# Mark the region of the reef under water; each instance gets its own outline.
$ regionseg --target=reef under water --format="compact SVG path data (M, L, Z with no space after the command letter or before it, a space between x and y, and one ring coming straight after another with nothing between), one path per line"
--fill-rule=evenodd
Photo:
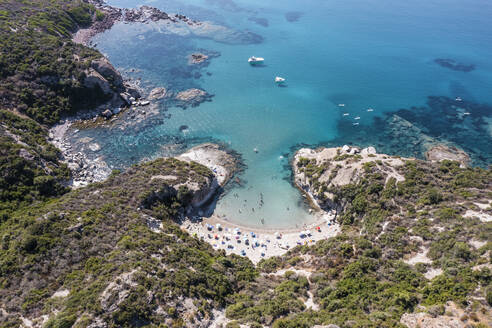
M343 143L362 146L375 146L379 152L410 157L423 158L426 151L431 147L437 144L443 144L460 148L470 156L472 165L486 167L492 163L492 105L476 103L458 98L454 99L443 96L429 96L425 106L405 108L385 113L381 116L375 116L369 124L354 126L350 120L340 120L338 126L339 134L337 138L322 145L339 145Z

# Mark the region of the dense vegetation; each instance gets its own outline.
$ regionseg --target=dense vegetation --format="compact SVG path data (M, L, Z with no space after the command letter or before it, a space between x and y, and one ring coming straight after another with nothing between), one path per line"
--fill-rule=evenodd
M18 327L20 311L27 317L38 317L44 313L52 316L46 327L69 327L78 319L75 327L83 327L97 319L116 327L129 327L166 322L173 327L210 317L210 310L230 303L231 294L257 275L255 268L247 259L214 251L211 246L185 233L172 221L188 205L190 193L180 186L188 181L205 184L212 172L200 165L168 159L156 161L131 168L128 172L113 175L108 181L71 192L56 200L19 210L4 218L0 226L1 245L0 250L0 297L2 307L17 314L6 318L0 325L4 327ZM162 233L152 232L147 225L151 217L160 217L163 221ZM156 176L173 175L177 177L172 186ZM52 297L56 291L66 289L71 293L66 297ZM56 317L51 314L58 310Z
M61 182L69 179L70 173L65 164L60 164L58 160L59 151L46 140L46 130L31 120L20 117L8 111L0 110L0 216L6 215L12 210L30 203L35 199L44 200L52 196L56 196L65 192L66 188L62 186Z
M33 324L40 327L43 314L49 317L44 327L86 327L93 324L98 327L177 327L204 324L212 317L212 310L225 308L230 328L246 323L251 327L310 327L316 324L336 324L342 327L398 327L402 314L418 311L439 315L444 313L446 302L452 301L468 314L460 319L471 326L480 327L480 316L489 311L492 300L491 272L492 248L492 223L464 216L466 210L477 210L477 204L492 200L492 169L461 168L454 161L435 164L418 161L407 162L398 172L406 178L402 183L386 177L377 161L365 164L363 176L356 182L336 189L317 179L327 168L308 160L299 162L319 194L330 193L340 210L337 220L343 225L343 234L310 246L299 246L283 256L262 261L256 269L247 259L214 251L211 246L183 232L175 222L194 196L185 183L192 182L205 187L213 174L201 165L168 159L135 166L123 173L116 172L105 182L70 191L62 185L71 176L66 166L60 163L58 150L47 142L47 126L58 121L61 115L105 100L101 92L83 87L86 71L93 59L101 57L97 51L71 42L71 34L105 15L83 0L0 0L0 212L0 327L20 327L22 317L39 319ZM413 265L404 261L423 251L430 261ZM340 155L333 161L359 160L358 156ZM172 184L158 177L167 175L177 176ZM155 232L156 218L163 223L159 232Z
M100 57L99 52L71 42L71 33L82 27L89 25L96 16L96 11L94 7L80 0L70 1L30 1L2 0L0 6L0 105L5 109L15 110L30 116L38 122L50 124L57 122L61 114L73 111L84 106L97 103L103 95L91 93L82 84L85 77L84 72L89 66L92 59Z
M99 87L88 88L83 85L87 69L93 60L101 56L97 51L71 42L72 35L78 28L87 26L103 14L87 3L81 0L66 1L62 0L55 1L41 0L32 1L0 0L0 170L0 216L21 205L59 195L67 190L62 186L70 176L68 169L59 162L58 150L47 142L46 126L57 122L62 115L97 104L107 99Z
M293 272L286 272L284 280L272 287L253 283L234 297L237 302L227 308L227 315L242 322L273 325L273 327L310 327L315 324L336 324L342 327L397 327L403 313L417 311L435 311L436 307L451 301L468 310L471 318L477 318L476 313L491 313L486 298L490 296L492 273L490 269L492 244L492 223L484 223L475 218L462 218L466 209L477 209L476 202L485 203L492 198L492 171L479 168L461 169L456 161L437 164L410 160L400 170L406 180L397 184L395 178L386 179L373 161L365 165L365 173L358 183L336 188L323 187L323 182L318 188L332 192L337 203L345 205L337 220L343 224L343 233L335 238L319 242L312 247L298 246L286 255L261 262L258 268L265 274L287 268L304 269L311 273L309 281ZM407 264L402 260L427 248L431 263ZM314 302L320 306L319 311L308 310L300 300L307 300L308 291L314 295ZM307 160L299 164L306 167L315 176L324 169ZM431 269L440 270L435 278L429 280L423 275ZM479 248L472 246L470 240L482 241ZM471 325L480 326L477 320L468 320Z

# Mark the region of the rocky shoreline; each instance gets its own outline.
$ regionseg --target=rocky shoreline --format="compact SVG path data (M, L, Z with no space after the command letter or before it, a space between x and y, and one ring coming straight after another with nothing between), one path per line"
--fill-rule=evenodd
M154 7L144 5L138 8L128 9L117 8L106 4L104 0L89 0L88 2L95 6L98 10L104 14L103 18L94 22L89 28L79 30L73 37L73 41L80 44L89 45L90 39L96 35L110 29L116 22L131 23L142 23L155 22L163 20L167 20L173 23L183 22L191 26L194 25L200 25L202 23L179 14L170 15Z

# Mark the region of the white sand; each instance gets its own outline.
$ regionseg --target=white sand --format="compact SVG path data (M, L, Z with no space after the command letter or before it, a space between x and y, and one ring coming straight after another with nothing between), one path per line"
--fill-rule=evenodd
M317 241L335 236L340 232L340 226L334 222L334 215L324 212L318 212L316 222L302 228L303 229L278 230L246 227L238 225L215 216L205 219L200 223L193 223L188 220L181 225L183 229L189 233L198 237L209 243L216 249L224 249L227 254L236 254L241 255L241 251L245 251L246 255L252 262L256 264L263 258L282 255L295 246L304 244L311 245ZM301 231L310 230L311 234L308 236L300 237ZM207 229L207 225L213 225L212 229ZM258 246L252 245L256 239ZM236 228L240 229L240 235L235 230ZM248 238L248 243L245 243L244 238ZM220 224L220 229L217 228L216 224ZM315 230L319 226L321 230ZM255 236L250 233L253 232Z

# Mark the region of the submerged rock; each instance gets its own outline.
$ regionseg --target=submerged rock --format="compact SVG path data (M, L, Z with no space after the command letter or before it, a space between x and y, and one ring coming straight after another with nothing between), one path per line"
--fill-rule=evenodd
M268 27L269 26L269 22L268 19L259 17L251 17L247 19L250 21L252 21L259 25L264 27Z
M298 11L293 11L285 13L285 17L288 22L295 22L299 20L302 17L303 13Z
M466 64L458 62L452 59L439 58L434 60L434 62L442 67L450 69L456 71L466 72L470 72L474 70L475 69L475 65L471 64Z

